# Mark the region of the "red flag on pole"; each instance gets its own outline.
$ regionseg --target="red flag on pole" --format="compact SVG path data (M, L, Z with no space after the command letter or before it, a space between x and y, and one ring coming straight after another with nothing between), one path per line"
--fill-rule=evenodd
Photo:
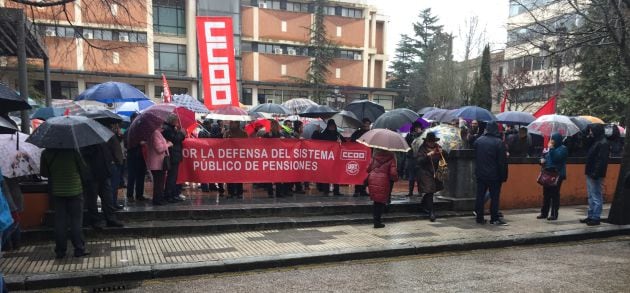
M506 89L504 92L504 95L500 105L500 111L501 113L505 112L506 104L508 95L508 91Z
M552 96L538 111L533 114L536 118L538 118L544 115L556 114L555 113L556 105L556 101L557 97L556 96Z
M171 93L170 88L168 85L166 78L164 74L162 74L163 84L163 102L166 103L170 103L171 101Z

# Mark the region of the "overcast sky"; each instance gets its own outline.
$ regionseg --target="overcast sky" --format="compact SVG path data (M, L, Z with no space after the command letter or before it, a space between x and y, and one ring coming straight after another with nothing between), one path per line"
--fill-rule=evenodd
M480 25L486 29L486 40L491 44L491 50L504 48L507 35L506 27L509 5L509 0L367 0L368 4L376 6L381 14L389 15L389 23L387 40L388 50L391 62L401 34L413 35L412 23L417 21L419 12L426 8L431 8L433 15L439 16L439 23L443 25L446 31L454 34L455 60L463 60L463 43L459 37L459 28L463 26L466 19L474 15L478 16Z

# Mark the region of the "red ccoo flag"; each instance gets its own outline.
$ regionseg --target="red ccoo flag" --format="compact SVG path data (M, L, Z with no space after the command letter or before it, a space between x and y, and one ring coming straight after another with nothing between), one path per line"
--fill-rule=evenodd
M501 113L505 112L506 104L508 95L508 91L506 89L504 92L504 95L500 105L500 111Z
M166 78L164 74L162 74L163 84L163 102L166 103L170 103L171 101L171 93L170 88L168 85Z
M538 118L544 115L556 114L555 113L556 105L556 101L557 97L556 96L552 96L538 111L533 114L534 117Z

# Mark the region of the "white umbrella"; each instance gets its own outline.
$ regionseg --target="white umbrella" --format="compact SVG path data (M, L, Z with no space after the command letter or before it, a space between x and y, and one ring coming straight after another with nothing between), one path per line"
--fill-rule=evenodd
M34 145L24 141L28 138L28 134L20 133L18 134L0 134L0 154L2 154L2 160L0 160L0 166L3 176L10 178L39 174L40 172L40 160L42 149L41 149Z
M572 122L569 117L562 115L551 114L553 115L544 115L538 118L527 126L527 128L530 133L537 134L548 137L554 133L558 133L564 136L572 136L580 131L579 127Z

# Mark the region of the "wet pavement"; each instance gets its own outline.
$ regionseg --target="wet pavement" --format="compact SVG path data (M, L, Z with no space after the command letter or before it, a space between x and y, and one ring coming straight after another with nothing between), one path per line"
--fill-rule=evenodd
M603 232L627 231L629 227L604 224L597 227L589 227L577 221L585 215L585 206L561 207L559 221L536 220L538 211L534 209L505 211L505 217L510 226L477 225L472 215L464 217L440 218L435 222L417 221L390 223L383 229L375 229L370 225L347 225L312 228L254 231L227 233L211 233L183 236L143 237L124 237L109 239L88 240L87 249L93 253L89 256L82 258L67 257L59 260L54 259L53 243L26 245L15 251L5 253L0 261L0 270L4 272L9 283L18 288L48 287L77 282L95 283L119 279L145 279L177 275L252 269L314 261L329 261L386 256L389 251L400 255L442 251L440 249L469 249L484 248L485 242L494 247L528 243L528 239L547 237L552 241L563 241L559 236Z

